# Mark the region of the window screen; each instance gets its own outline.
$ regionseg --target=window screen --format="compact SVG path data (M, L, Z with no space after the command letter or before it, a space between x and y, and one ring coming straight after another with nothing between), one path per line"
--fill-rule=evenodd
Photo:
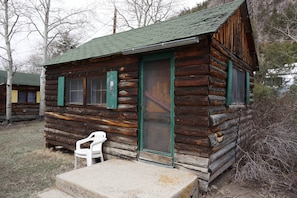
M245 73L237 69L233 68L232 73L232 104L244 104L245 102Z
M83 91L84 93L83 84L83 79L81 78L79 79L67 79L67 83L66 87L67 91L66 100L68 103L79 104L83 104Z
M87 104L105 104L106 102L106 76L102 76L100 77L91 77L87 78Z
M19 91L18 94L18 103L26 103L27 101L27 92L25 91Z

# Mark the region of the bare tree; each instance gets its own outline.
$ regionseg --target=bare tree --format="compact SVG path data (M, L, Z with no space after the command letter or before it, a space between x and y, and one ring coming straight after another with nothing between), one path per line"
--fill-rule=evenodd
M52 7L51 4L55 0L28 0L29 5L27 15L28 20L29 18L30 24L34 29L31 33L37 32L43 41L43 63L49 60L49 48L50 44L54 41L61 32L69 32L73 31L77 29L82 29L87 24L89 24L88 16L91 12L91 10L82 9L76 10L71 10L68 14L66 10L63 10L57 7ZM40 77L40 104L39 115L41 118L44 116L45 108L45 85L46 81L45 76L45 72L46 68L42 67ZM59 3L56 0L55 3Z
M0 9L1 13L0 18L0 25L4 28L0 32L0 34L3 38L5 42L4 46L0 46L0 49L4 50L6 55L6 58L5 56L1 56L1 60L2 58L6 64L5 68L6 68L7 72L6 93L6 120L9 124L11 122L12 110L12 98L11 94L12 90L13 71L14 65L12 54L11 41L17 30L17 24L19 20L20 16L17 10L15 5L15 1L11 0L10 1L6 0L0 0L1 7Z
M113 0L111 0L116 8L119 15L119 20L121 20L124 26L132 29L141 27L156 23L165 20L174 14L174 7L178 1L174 0L123 0L120 2Z
M273 12L266 23L266 29L268 29L270 36L274 36L277 40L281 40L278 38L284 38L285 40L289 40L295 42L297 42L297 3L289 3L286 9L281 12L277 12L275 9Z

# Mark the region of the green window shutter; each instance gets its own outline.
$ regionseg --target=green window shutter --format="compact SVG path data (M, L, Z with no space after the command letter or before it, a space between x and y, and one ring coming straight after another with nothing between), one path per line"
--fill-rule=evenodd
M58 90L57 101L57 105L60 106L64 106L64 96L65 92L64 94L65 90L65 78L64 76L60 76L59 78L58 76Z
M248 72L246 72L246 104L249 105L250 101L250 73Z
M232 102L232 75L233 63L230 59L228 62L227 80L227 87L226 102L226 106L230 106Z
M107 72L107 105L106 103L107 109L117 109L118 95L118 72L116 71L111 71Z

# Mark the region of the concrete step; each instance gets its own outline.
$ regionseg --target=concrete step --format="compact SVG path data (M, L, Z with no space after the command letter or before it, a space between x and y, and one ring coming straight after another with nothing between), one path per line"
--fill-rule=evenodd
M38 194L37 197L40 198L74 198L74 197L61 191L57 189L51 189L46 191L45 191Z
M38 197L43 198L55 197L60 198L68 198L72 197L79 198L93 198L97 197L120 198L134 197L145 198L181 198L198 198L198 177L192 173L172 168L164 167L137 161L131 161L112 159L91 166L75 170L56 176L56 189L45 192Z

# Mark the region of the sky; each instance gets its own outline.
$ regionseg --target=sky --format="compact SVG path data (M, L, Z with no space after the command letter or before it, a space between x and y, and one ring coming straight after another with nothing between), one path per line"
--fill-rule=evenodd
M96 27L88 31L89 34L82 39L79 43L85 43L93 38L103 36L112 33L113 15L114 9L112 5L106 2L111 2L109 0L60 0L58 2L63 9L66 8L70 9L73 8L79 8L88 6L93 8L96 3L97 16L95 25ZM30 37L23 36L23 37L20 36L12 42L14 52L13 57L18 62L23 62L28 60L30 55L35 54L40 51L40 47L41 39L38 40L39 37L35 35L35 36L31 35ZM191 8L197 5L197 3L201 3L206 0L177 0L178 4L177 11L183 10L185 8Z

